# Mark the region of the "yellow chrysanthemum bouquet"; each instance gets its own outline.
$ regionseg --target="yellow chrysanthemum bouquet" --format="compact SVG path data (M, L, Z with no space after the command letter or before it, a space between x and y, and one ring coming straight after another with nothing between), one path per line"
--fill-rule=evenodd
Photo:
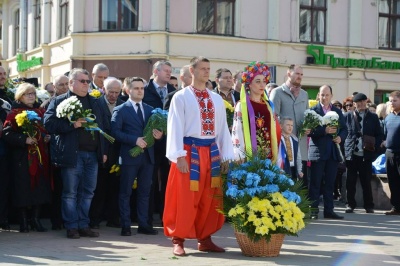
M254 242L265 238L268 242L272 234L280 234L293 235L297 236L298 232L305 227L304 221L306 212L310 203L306 198L306 191L302 189L302 182L293 183L295 182L285 175L278 166L274 164L268 159L263 159L258 156L254 156L246 162L233 165L225 180L224 212L236 231L244 233Z

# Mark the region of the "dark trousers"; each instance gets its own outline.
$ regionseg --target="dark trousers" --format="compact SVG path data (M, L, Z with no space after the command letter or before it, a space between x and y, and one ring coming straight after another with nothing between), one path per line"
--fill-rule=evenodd
M11 184L9 168L9 163L7 157L8 156L0 156L0 224L8 221L8 215L10 202L11 188L12 188Z
M310 172L309 197L312 203L311 206L313 208L318 209L320 192L321 192L321 184L323 180L324 182L323 196L324 200L324 213L329 213L333 212L334 205L333 204L333 194L335 178L336 178L337 169L339 162L329 159L330 160L314 161L311 162Z
M105 167L101 166L98 170L98 175L96 188L94 194L92 201L89 215L92 225L97 225L105 218L109 222L118 223L119 217L118 198L120 182L119 177L114 173L109 173L111 167Z
M152 226L148 224L149 206L150 192L152 181L152 177L153 169L154 165L149 162L148 156L143 156L143 160L142 164L136 165L121 165L121 175L119 197L119 206L121 223L121 227L130 227L131 223L130 210L130 200L132 192L132 187L135 177L137 177L138 186L136 190L137 196L137 218L139 227L143 227L147 228Z
M391 194L391 203L396 210L400 211L400 153L395 153L388 151L386 151L386 168L389 186L389 187Z
M303 182L303 187L308 190L309 186L310 173L310 169L309 169L310 167L308 165L308 161L302 161L302 168L303 176L302 180Z
M364 157L360 156L353 155L352 160L346 161L347 173L346 185L347 195L347 204L352 208L356 208L357 204L355 198L357 180L359 176L360 183L363 191L364 209L373 209L374 207L372 192L371 184L372 176L372 161L368 160L364 160Z

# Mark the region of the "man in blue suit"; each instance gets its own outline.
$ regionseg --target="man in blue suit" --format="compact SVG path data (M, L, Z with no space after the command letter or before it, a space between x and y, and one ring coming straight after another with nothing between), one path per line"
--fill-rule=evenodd
M137 177L138 186L137 193L137 203L138 233L150 235L155 235L159 233L148 222L149 199L152 182L152 177L154 165L154 146L147 148L147 144L143 135L143 131L147 123L153 109L152 107L142 102L144 94L144 79L135 76L128 85L127 91L129 95L129 99L123 104L115 108L113 114L111 122L112 134L121 144L120 150L121 172L119 199L119 204L121 224L121 236L130 236L131 232L130 205L130 198L135 177ZM136 157L132 157L128 151L136 146L142 147L145 151ZM160 139L163 134L161 131L153 130L153 135L155 139Z
M323 117L327 112L332 111L336 112L339 116L339 127L325 126L319 126L311 131L311 133L307 136L311 137L308 154L311 165L311 172L309 188L309 197L312 203L311 219L318 219L318 206L322 180L324 183L323 195L324 199L324 218L337 219L343 219L343 216L339 216L334 212L333 197L334 184L339 162L342 160L340 152L336 144L340 144L341 141L344 141L347 135L347 129L343 115L341 111L331 104L332 94L332 88L328 85L322 85L319 90L319 103L313 107L311 109ZM333 134L337 134L335 138L333 138Z

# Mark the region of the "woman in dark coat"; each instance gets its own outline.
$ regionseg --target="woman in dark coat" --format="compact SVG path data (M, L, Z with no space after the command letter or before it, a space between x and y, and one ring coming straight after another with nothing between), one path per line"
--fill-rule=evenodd
M15 101L12 107L11 113L7 116L4 126L3 135L4 139L9 145L11 149L12 171L14 175L13 186L13 193L14 205L20 209L20 232L29 232L28 221L32 229L41 232L46 231L39 220L41 204L50 203L51 195L51 187L49 171L49 167L48 144L50 137L41 125L44 111L36 101L36 89L33 85L26 83L22 83L18 88L15 94ZM28 220L27 215L28 208L32 210L32 218ZM27 120L23 120L24 116L26 116Z

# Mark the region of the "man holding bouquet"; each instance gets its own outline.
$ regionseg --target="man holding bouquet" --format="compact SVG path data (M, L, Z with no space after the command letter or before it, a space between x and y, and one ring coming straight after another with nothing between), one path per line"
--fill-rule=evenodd
M62 214L68 238L75 239L82 237L98 237L100 233L91 231L89 224L89 210L97 182L98 162L105 162L107 158L104 152L104 140L98 131L93 131L85 130L85 126L88 121L84 118L72 118L60 117L58 105L65 106L65 103L76 97L84 110L90 109L96 118L95 120L99 127L103 126L100 109L97 100L88 94L90 81L88 71L84 69L75 68L70 71L69 78L69 92L56 97L50 104L44 116L44 123L45 127L50 133L55 135L57 145L51 161L57 166L61 167L61 173L63 185L62 198Z
M341 111L331 104L332 94L332 88L328 85L322 85L319 90L319 103L310 109L323 117L329 112L333 111L337 114L338 119L335 125L330 124L320 125L313 129L309 135L311 137L308 155L311 162L311 172L309 188L309 197L312 202L311 219L318 219L318 210L320 191L322 180L324 181L324 218L337 219L343 219L343 216L339 216L334 212L333 197L334 184L338 165L342 158L340 150L337 145L347 137L347 129L343 115Z

